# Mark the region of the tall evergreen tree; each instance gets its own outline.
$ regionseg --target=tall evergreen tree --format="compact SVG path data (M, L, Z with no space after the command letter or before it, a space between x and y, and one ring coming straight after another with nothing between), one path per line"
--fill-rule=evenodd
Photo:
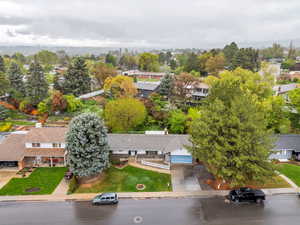
M239 49L236 43L234 42L233 41L230 45L226 45L223 50L223 51L225 58L226 62L226 66L230 69L233 69L233 59L235 55L238 51Z
M165 75L161 81L160 88L159 86L159 91L158 91L160 95L168 97L170 97L171 92L173 87L173 75L169 74Z
M258 71L260 66L259 55L259 51L252 48L241 48L235 55L233 59L232 66L233 68L230 69L235 69L238 67L256 72Z
M35 61L30 65L28 77L26 84L26 94L31 104L36 105L48 96L48 84L45 78L45 76L42 68L38 62Z
M82 57L76 57L72 63L70 64L68 69L65 75L64 76L64 81L62 87L64 95L65 94L73 94L77 96L87 93L91 91L91 79L89 76L85 61Z
M200 62L198 57L197 54L196 54L192 52L193 53L189 53L188 56L186 63L184 66L184 71L186 72L190 72L194 70L195 71L200 72Z
M4 74L5 70L5 66L3 57L0 55L0 72L3 72Z
M256 96L241 87L240 81L232 79L224 80L222 79L215 82L210 90L210 94L200 109L201 116L191 124L191 141L194 145L190 149L194 156L205 163L210 171L220 180L224 180L234 186L240 186L249 184L251 182L263 182L267 179L271 178L273 174L273 166L269 161L269 157L272 147L272 140L271 135L267 128L267 122L265 118L265 111L257 100Z
M66 149L68 152L68 161L71 171L77 176L81 177L97 175L99 173L109 166L109 147L107 137L107 132L103 121L95 114L89 113L85 113L73 118L69 126L69 130L66 137Z
M20 68L18 64L14 62L12 62L8 70L8 77L10 84L10 94L13 98L17 99L21 98L25 96L25 85L23 81L23 76Z
M0 96L1 96L7 93L9 88L9 82L6 77L5 74L5 73L0 71Z

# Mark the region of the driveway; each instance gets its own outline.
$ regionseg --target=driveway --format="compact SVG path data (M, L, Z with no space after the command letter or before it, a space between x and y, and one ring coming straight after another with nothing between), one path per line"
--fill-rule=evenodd
M17 171L6 171L2 170L2 172L0 169L0 190L11 178L16 177L20 177L17 175L16 174Z
M171 169L171 173L172 185L173 191L179 191L177 192L184 191L196 191L201 190L198 180L195 174L193 165L185 165L181 164L179 165L172 165Z

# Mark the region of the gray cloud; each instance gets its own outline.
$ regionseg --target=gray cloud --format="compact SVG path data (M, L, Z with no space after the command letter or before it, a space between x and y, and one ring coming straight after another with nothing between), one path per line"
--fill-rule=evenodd
M150 1L144 0L104 0L100 1L94 0L53 0L49 1L27 0L12 0L8 1L0 1L0 26L10 26L15 27L13 33L10 28L6 33L6 37L29 37L33 40L37 40L41 37L46 37L52 40L65 39L78 42L88 40L111 41L122 47L126 47L128 43L132 45L147 45L161 47L211 47L220 46L231 41L244 42L274 41L300 38L300 20L299 16L300 2L296 0L289 0L287 4L286 0L212 0L208 1L192 0L154 0Z

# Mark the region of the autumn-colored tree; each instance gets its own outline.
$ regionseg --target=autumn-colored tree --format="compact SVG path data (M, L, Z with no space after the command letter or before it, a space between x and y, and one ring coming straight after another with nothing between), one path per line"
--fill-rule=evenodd
M196 78L192 75L188 73L182 73L179 75L175 76L173 85L172 96L172 101L176 104L178 104L180 108L184 108L185 107L187 102L192 98L192 94L194 90L195 85L199 82L197 78Z
M117 71L116 70L112 65L103 63L102 62L98 62L92 66L91 71L92 75L94 76L97 81L98 85L102 88L106 79L109 77L113 77L117 75Z
M51 109L53 112L60 111L64 111L67 107L67 102L63 95L60 91L55 91L52 93L51 100Z
M104 90L110 94L113 98L126 97L134 97L137 93L137 89L134 84L133 79L127 76L119 75L118 75L114 77L109 77L105 80L104 85Z
M218 75L220 71L224 70L225 62L225 58L223 54L224 53L220 53L220 54L211 57L207 60L205 65L206 71L210 74L217 76Z
M144 122L146 115L146 110L144 104L140 101L136 99L132 98L120 98L122 99L113 100L107 103L105 107L104 114L105 122L106 120L106 125L114 132L126 132L133 129Z

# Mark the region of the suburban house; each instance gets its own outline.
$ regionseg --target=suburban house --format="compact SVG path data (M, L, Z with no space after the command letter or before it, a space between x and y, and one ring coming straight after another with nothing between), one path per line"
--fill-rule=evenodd
M270 156L271 159L275 159L281 161L287 161L293 158L299 160L300 160L300 135L294 134L284 134L282 135L278 135L273 152Z
M151 94L158 91L160 84L160 82L147 82L139 81L135 83L135 85L138 91L138 96L144 98L146 98Z
M290 68L290 71L300 71L300 62L297 62L297 64L296 62L294 66Z
M52 166L67 165L67 152L65 149L65 136L68 128L60 127L37 127L31 129L28 131L14 132L1 139L0 146L0 167L17 167L21 169L25 167ZM130 157L136 160L148 159L159 160L172 163L192 163L192 156L185 148L185 146L190 144L187 135L177 135L167 134L164 132L152 132L145 134L108 134L108 140L111 150L111 157L122 159L127 159Z
M158 80L158 81L162 79L167 73L161 72L145 72L137 70L128 70L130 71L126 71L122 72L122 75L128 76L134 78L134 77L138 79L149 79Z
M204 83L200 83L198 84L194 87L194 91L192 92L192 96L193 100L200 100L208 96L209 88L210 87L206 84Z
M62 128L34 128L28 131L14 132L4 137L0 143L0 167L3 166L17 167L21 169L25 167L42 166L63 165L66 163L66 154L64 148L65 147L64 140L66 129Z
M0 134L0 167L14 167L17 169L21 169L25 167L54 166L62 166L67 164L68 153L65 149L65 136L68 128L62 127L37 127L26 131L22 131ZM146 161L159 161L171 164L189 164L193 163L193 158L190 152L187 151L186 146L191 146L188 135L181 135L169 134L164 131L160 132L154 131L143 134L108 134L108 141L110 148L111 158L123 160L133 159L139 162ZM293 158L300 160L300 135L279 135L277 139L272 153L269 159L276 159L280 161L287 161Z

